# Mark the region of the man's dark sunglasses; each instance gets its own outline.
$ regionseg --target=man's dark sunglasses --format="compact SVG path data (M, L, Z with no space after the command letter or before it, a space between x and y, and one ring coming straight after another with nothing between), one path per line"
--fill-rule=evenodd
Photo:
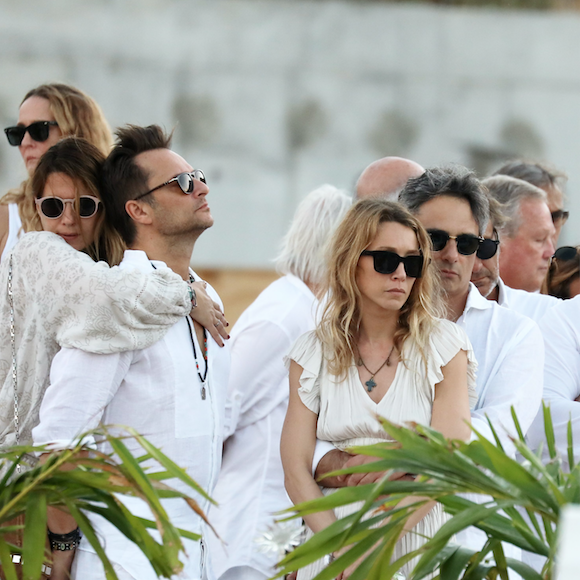
M423 264L423 256L415 256L417 255L402 257L394 252L383 250L378 250L374 251L364 250L360 256L372 256L373 258L375 271L382 274L391 274L396 271L400 263L403 263L404 269L407 276L414 278L420 278L422 274Z
M559 221L563 221L561 222L564 223L568 220L569 216L569 211L567 210L557 210L553 212L551 212L551 214L552 220L554 224Z
M440 251L444 249L449 240L455 240L457 245L457 252L463 255L471 255L477 251L484 238L471 234L461 234L457 236L450 236L447 232L440 230L428 230L432 243L434 251Z
M484 238L480 244L476 254L478 259L485 260L492 258L497 253L498 247L500 243L497 232L494 227L493 234L496 239Z
M194 190L195 184L194 180L198 180L205 184L206 180L203 170L195 169L191 172L187 172L181 173L165 182L144 193L137 196L134 200L138 200L151 193L176 181L183 193L190 195Z
M578 255L578 251L576 247L564 246L557 249L553 256L553 257L561 261L571 261L577 259Z
M47 140L49 136L51 126L58 126L57 121L36 121L25 127L26 126L19 125L6 128L4 130L10 145L15 146L20 146L27 131L34 141L43 142Z

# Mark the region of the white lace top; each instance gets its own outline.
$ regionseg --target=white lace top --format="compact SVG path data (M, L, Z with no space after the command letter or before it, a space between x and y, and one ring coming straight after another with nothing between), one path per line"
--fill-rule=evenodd
M9 264L11 255L17 355L17 385L19 400L20 444L28 444L31 440L31 430L38 422L39 407L48 384L51 361L60 347L75 347L92 353L109 353L146 348L160 339L172 325L188 313L191 306L187 285L180 277L169 270L153 271L147 274L134 270L122 270L102 262L95 263L89 256L72 248L59 236L45 231L25 234L0 266L0 434L0 447L9 446L15 443L11 340L10 335L10 310L7 291Z

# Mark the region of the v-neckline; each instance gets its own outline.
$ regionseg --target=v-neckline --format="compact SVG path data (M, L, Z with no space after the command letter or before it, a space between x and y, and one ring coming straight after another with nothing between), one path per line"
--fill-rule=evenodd
M375 402L371 397L365 385L360 377L356 364L353 364L351 367L355 375L355 379L358 385L362 389L362 393L372 404L376 406L380 405L391 391L393 386L398 378L400 365L402 362L401 356L399 356L399 360L397 362L397 367L393 379L387 389L387 390L378 402Z

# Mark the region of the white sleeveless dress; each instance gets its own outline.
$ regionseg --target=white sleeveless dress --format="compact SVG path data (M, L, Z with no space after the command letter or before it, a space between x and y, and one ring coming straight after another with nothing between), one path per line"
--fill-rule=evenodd
M331 442L340 450L357 445L368 445L389 439L376 418L377 414L401 425L413 422L425 425L430 424L436 384L443 380L442 368L462 349L468 355L468 391L470 408L474 407L478 397L475 388L477 363L469 340L464 330L450 321L439 320L431 333L427 358L427 370L415 344L407 341L402 348L402 361L398 364L395 376L389 389L379 403L375 403L369 396L365 386L361 382L354 362L348 372L346 379L339 382L329 372L322 354L322 347L314 331L302 335L296 342L286 360L287 366L292 359L304 369L300 379L299 394L303 403L311 410L318 414L317 438ZM445 520L441 507L437 506L397 543L394 554L395 560L420 546L439 529ZM299 571L297 580L306 580L312 578L324 568L322 559ZM362 501L335 509L336 518L344 517L357 511L362 507ZM401 571L405 576L411 571L416 562L411 560ZM336 490L322 488L323 494L328 495ZM307 539L313 534L308 530Z

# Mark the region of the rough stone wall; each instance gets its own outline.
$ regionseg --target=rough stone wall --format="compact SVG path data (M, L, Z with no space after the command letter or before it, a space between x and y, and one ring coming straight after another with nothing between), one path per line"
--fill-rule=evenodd
M483 173L514 152L547 159L570 173L568 206L574 212L561 241L578 244L580 168L580 66L580 17L574 13L514 12L500 10L444 8L437 6L306 0L0 0L0 121L6 126L15 122L20 100L28 89L46 80L72 82L98 100L112 125L160 123L169 128L176 127L175 148L195 166L206 170L216 225L199 240L195 262L211 267L268 267L300 197L325 182L351 190L360 171L373 159L390 154L410 157L426 166L447 162L465 163ZM18 151L3 141L0 147L0 186L4 192L24 176Z

